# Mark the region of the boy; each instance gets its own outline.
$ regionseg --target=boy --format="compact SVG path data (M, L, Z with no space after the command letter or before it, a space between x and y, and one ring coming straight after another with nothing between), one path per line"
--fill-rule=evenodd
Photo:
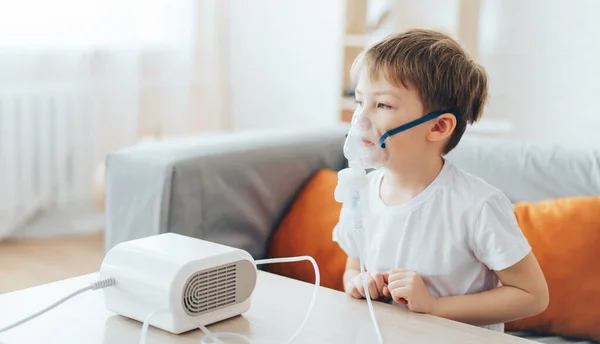
M364 145L379 145L378 139L386 132L433 112L444 110L439 116L386 138L384 148L390 157L386 166L368 174L367 188L360 201L369 211L364 212L363 227L369 242L362 251L367 273L368 291L364 290L360 275L358 254L362 240L355 237L350 226L342 225L349 212L344 205L339 222L332 237L349 256L343 278L346 293L356 298L364 298L367 291L374 300L404 304L412 311L430 314L502 332L505 322L535 315L545 310L548 304L548 291L545 279L526 239L517 224L512 204L501 192L483 181L461 170L442 157L458 144L467 126L480 119L487 96L487 77L483 68L472 61L455 41L441 33L428 30L413 30L391 37L369 48L355 61L352 74L357 81L356 96L357 110L380 131L377 138L363 138Z

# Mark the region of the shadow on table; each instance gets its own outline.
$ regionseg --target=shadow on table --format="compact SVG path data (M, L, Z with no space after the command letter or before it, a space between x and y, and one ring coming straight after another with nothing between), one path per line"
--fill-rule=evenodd
M114 315L106 319L105 323L103 344L125 343L140 343L140 339L142 324L135 320L118 315ZM147 334L146 343L149 344L155 343L166 344L172 343L181 344L193 343L198 344L203 334L201 330L192 330L178 335L150 326ZM250 328L249 320L242 316L235 317L237 328L240 326Z

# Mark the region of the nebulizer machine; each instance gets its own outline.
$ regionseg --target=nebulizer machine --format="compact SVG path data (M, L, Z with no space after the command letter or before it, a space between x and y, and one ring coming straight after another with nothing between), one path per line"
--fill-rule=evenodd
M363 227L363 218L369 214L360 195L366 190L367 182L367 170L385 167L388 163L391 155L390 147L386 146L384 141L389 136L388 132L383 132L371 121L366 112L362 111L362 107L358 107L354 113L349 131L344 144L343 152L348 162L349 167L338 172L338 184L335 190L335 200L344 204L345 212L347 209L350 218L340 221L341 225L352 226L345 229L351 231L359 248L359 261L364 290L368 291L367 281L365 277L364 255L365 249L368 245L368 236ZM378 343L383 343L383 338L377 322L369 292L364 292L367 301L372 321L376 331Z

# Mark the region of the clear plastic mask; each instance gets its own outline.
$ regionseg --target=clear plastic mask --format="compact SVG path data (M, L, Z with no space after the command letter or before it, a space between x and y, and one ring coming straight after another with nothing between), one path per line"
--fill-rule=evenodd
M360 108L357 108L352 119L350 129L345 142L343 150L344 155L348 160L351 167L359 167L365 169L373 169L387 166L389 162L391 154L389 146L383 149L379 141L385 131L377 127L368 117L364 115Z

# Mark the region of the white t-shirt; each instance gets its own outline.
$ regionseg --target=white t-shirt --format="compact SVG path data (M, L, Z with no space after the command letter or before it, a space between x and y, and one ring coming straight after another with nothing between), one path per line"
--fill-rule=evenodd
M446 160L443 167L434 181L423 191L412 199L400 205L386 206L380 198L379 189L384 169L374 171L368 174L368 186L361 196L365 240L355 233L349 209L344 204L340 220L333 231L333 238L350 257L359 258L359 243L365 242L363 258L367 271L386 272L396 268L412 270L420 274L429 290L435 297L472 294L498 287L499 281L493 270L502 270L513 265L525 257L532 250L517 223L513 206L504 194L484 181L460 169ZM495 324L483 327L502 332L505 324Z

